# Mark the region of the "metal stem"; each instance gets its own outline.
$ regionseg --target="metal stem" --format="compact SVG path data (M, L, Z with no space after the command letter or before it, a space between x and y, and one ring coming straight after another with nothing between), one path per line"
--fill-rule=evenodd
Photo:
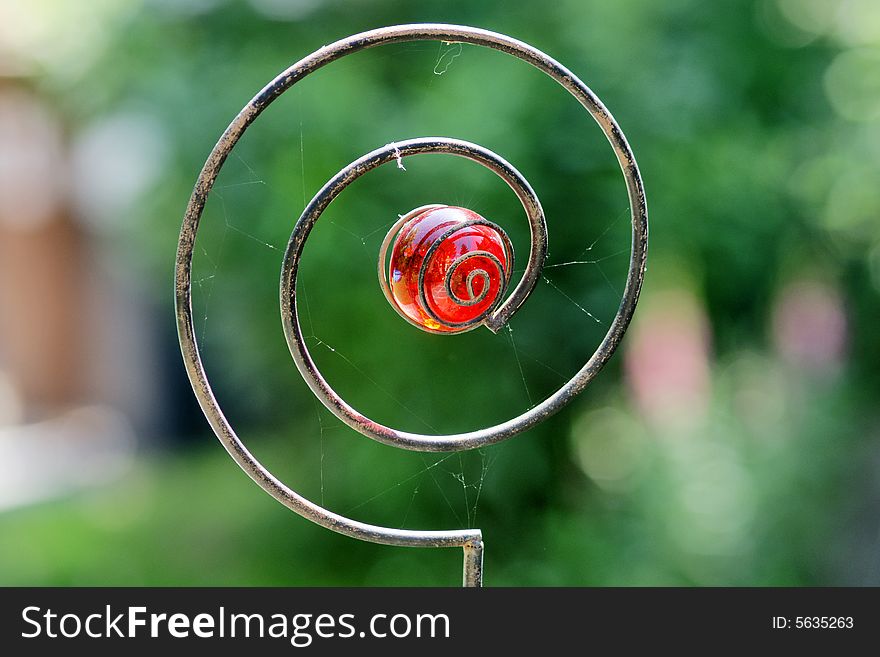
M484 544L481 539L476 539L467 543L463 547L464 556L463 573L463 587L482 587L483 583L483 566Z

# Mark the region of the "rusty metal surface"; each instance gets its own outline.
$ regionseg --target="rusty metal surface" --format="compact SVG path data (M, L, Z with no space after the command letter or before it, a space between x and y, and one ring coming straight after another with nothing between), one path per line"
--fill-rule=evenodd
M634 312L645 271L648 231L645 195L634 156L620 128L593 92L568 69L532 46L506 36L481 29L444 24L416 24L382 28L358 34L327 45L289 67L262 89L238 114L219 139L199 175L183 219L176 260L175 292L178 332L184 363L197 399L214 432L233 459L263 489L288 508L319 525L354 538L389 545L421 547L462 547L464 551L464 585L479 586L482 582L482 535L478 529L423 531L379 527L340 516L299 495L269 472L248 450L223 413L213 393L199 351L192 314L192 254L204 206L221 167L244 131L274 99L312 72L348 54L384 44L424 40L465 43L493 48L522 59L556 80L591 114L610 142L625 179L632 218L632 246L629 270L621 303L612 324L596 351L568 383L528 412L496 426L457 435L435 436L403 432L377 424L351 408L322 380L302 343L296 316L295 277L299 254L312 220L304 213L294 229L283 269L282 315L292 354L313 391L339 417L362 434L391 445L421 451L452 451L479 447L499 442L535 425L567 404L595 377L614 352ZM536 233L532 215L523 201L533 229L530 261L531 266L508 298L485 323L495 332L505 325L537 283L544 256L536 257ZM461 149L461 141L434 138L413 141L411 155L429 143L435 148ZM387 151L380 149L364 157L386 158ZM488 150L472 144L464 156ZM395 145L403 151L407 141ZM546 230L542 248L546 252ZM337 175L348 176L345 169Z

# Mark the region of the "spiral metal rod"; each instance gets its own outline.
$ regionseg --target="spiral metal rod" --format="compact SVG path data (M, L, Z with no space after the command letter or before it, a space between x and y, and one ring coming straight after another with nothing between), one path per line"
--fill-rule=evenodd
M308 500L280 481L249 451L226 418L212 390L198 349L192 309L192 262L194 246L205 204L224 162L247 128L273 100L314 71L347 55L378 45L425 40L471 44L495 49L522 59L554 79L590 113L607 137L624 175L632 218L632 246L629 270L619 309L599 347L575 376L550 397L520 416L496 426L458 435L429 436L397 431L374 422L347 405L327 384L315 367L304 344L296 312L296 271L305 239L323 209L350 182L369 169L391 160L423 152L449 152L473 159L492 169L513 187L522 202L531 225L531 249L525 273L510 295L483 322L497 332L521 306L539 279L546 251L546 230L540 204L530 186L514 168L483 147L456 140L436 138L400 142L365 156L341 172L313 199L294 228L282 268L282 316L286 337L294 360L312 390L331 411L360 433L385 443L409 449L434 452L470 449L499 442L538 423L567 404L593 379L614 352L634 312L645 270L648 230L645 195L635 159L625 137L607 109L584 83L555 60L529 45L504 35L472 27L438 24L414 24L382 28L357 34L327 45L290 66L267 85L239 112L220 138L199 174L185 213L179 239L175 275L175 295L178 332L185 368L199 403L217 437L234 460L264 490L289 509L322 526L349 537L389 545L420 547L462 547L464 552L464 586L482 585L483 543L479 529L428 531L386 528L349 519Z

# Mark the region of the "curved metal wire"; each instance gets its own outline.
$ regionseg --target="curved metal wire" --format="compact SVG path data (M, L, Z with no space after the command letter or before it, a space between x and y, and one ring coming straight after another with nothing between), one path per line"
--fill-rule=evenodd
M418 285L420 301L426 312L437 322L448 327L473 329L488 321L502 303L510 274L513 269L511 241L501 227L485 219L467 221L451 227L434 241L425 254L418 276ZM507 270L495 255L486 251L471 251L461 256L451 263L445 277L444 286L447 295L461 305L473 305L483 300L488 293L490 277L486 270L472 270L467 278L467 286L471 295L470 300L459 300L451 287L451 278L458 266L463 262L475 256L487 258L493 262L499 275L500 285L496 299L485 313L465 322L458 323L446 322L434 311L427 299L425 279L432 258L442 243L460 230L475 225L481 225L493 228L501 237L509 265ZM481 275L484 280L483 293L475 298L471 289L473 275ZM542 263L545 258L546 248L540 257ZM531 262L526 267L533 266Z
M499 300L503 297L504 287L507 272L499 258L490 252L483 250L477 250L468 252L457 258L450 264L444 279L444 291L447 297L454 301L458 306L467 307L479 304L488 296L491 283L491 275L484 269L473 269L467 275L465 281L465 287L468 297L459 297L452 284L452 279L459 266L471 259L477 257L487 259L494 265L502 285L497 296ZM481 281L481 292L475 294L472 281L479 277ZM420 278L425 278L423 273ZM426 300L425 305L429 305Z
M297 82L318 69L349 54L384 44L424 40L467 43L497 49L527 62L556 80L592 115L609 140L625 178L632 216L632 248L629 271L621 304L609 330L597 350L577 374L557 392L526 413L503 424L473 432L449 436L424 436L387 429L356 412L333 393L314 368L306 380L327 406L351 427L381 442L421 451L443 451L473 448L497 442L530 427L562 408L594 378L618 345L634 311L645 271L648 231L646 202L640 175L632 151L614 119L590 89L565 67L532 46L498 33L470 27L439 24L415 24L382 28L357 34L327 45L287 68L258 93L231 122L215 146L200 173L185 212L178 245L175 274L175 298L178 332L184 363L196 397L211 426L228 453L253 480L283 505L317 524L347 536L383 544L420 547L464 547L464 585L477 586L482 582L482 535L478 529L422 531L387 528L359 522L334 513L296 493L268 471L245 446L225 416L212 391L201 357L195 333L192 306L192 261L194 245L204 207L221 167L243 133L268 105ZM496 332L506 323L538 281L539 268L528 271L506 302L491 317L487 325ZM295 299L282 295L283 314L290 343L290 330L299 326L295 314ZM295 250L300 249L310 226L300 218L290 242ZM285 276L292 280L289 289L293 291L297 257L285 259ZM309 364L308 352L292 348L293 357Z
M467 141L444 137L428 137L395 142L372 151L352 162L333 176L309 202L295 225L284 254L281 278L281 309L285 335L293 357L298 367L316 395L326 403L329 398L341 400L324 381L327 391L321 391L312 386L312 380L320 387L323 379L317 371L304 342L297 315L296 280L300 260L304 246L313 227L327 207L349 185L367 172L390 162L400 162L402 158L420 154L439 153L459 156L481 164L503 179L516 194L526 213L530 231L530 249L526 268L517 285L506 300L473 327L483 324L496 333L528 298L539 280L547 252L547 232L545 216L538 197L524 176L512 165L499 155L487 148ZM420 207L401 217L390 230L380 249L379 279L386 297L395 308L396 303L388 292L387 276L382 262L395 232L408 219L423 211L441 206L434 204ZM504 237L510 256L514 252L503 230L493 225ZM457 226L456 230L465 226L465 222ZM431 331L417 324L420 329Z

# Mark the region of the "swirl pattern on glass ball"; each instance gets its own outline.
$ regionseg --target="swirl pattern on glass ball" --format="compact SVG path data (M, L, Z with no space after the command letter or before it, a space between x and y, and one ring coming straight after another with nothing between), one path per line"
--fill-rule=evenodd
M403 216L388 233L382 246L379 263L380 279L386 297L398 313L412 324L429 332L445 334L463 332L479 326L503 300L513 267L513 247L504 230L470 209L445 205L433 205L419 208ZM389 247L390 257L386 271L385 264Z

